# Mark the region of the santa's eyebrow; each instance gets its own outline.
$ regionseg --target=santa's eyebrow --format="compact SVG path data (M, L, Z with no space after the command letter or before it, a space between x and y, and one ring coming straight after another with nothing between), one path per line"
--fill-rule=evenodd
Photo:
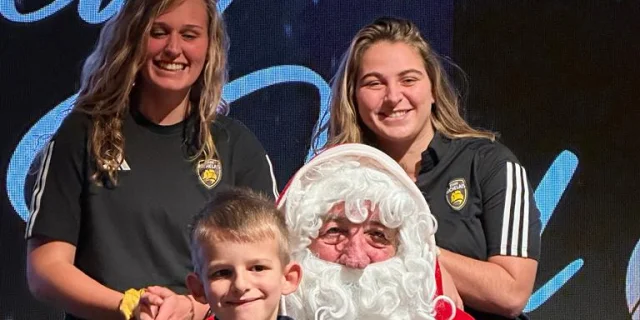
M374 226L379 227L386 229L393 230L393 229L386 226L379 220L371 220L370 219L369 224Z
M325 222L335 222L339 224L351 223L351 221L347 218L343 216L331 215L330 215L326 218Z
M384 225L379 219L379 217L374 217L366 223L362 223L371 226L378 227L387 230L392 231L397 229L394 228L390 228ZM334 222L338 224L348 224L352 223L349 219L343 216L337 216L333 215L335 216L328 216L325 222Z

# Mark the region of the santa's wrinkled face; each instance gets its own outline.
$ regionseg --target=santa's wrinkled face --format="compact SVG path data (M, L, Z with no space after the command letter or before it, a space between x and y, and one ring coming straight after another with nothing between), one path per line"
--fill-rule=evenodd
M398 233L398 229L394 229L387 227L380 222L379 213L376 209L372 210L370 205L366 204L364 209L368 211L367 219L361 223L352 222L345 213L344 203L339 203L332 207L323 224L319 230L318 237L312 240L309 249L321 259L327 261L341 264L347 267L355 269L363 269L372 263L388 260L396 254Z

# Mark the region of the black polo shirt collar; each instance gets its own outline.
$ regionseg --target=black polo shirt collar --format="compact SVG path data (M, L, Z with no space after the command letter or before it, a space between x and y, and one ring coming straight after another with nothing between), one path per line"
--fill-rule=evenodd
M433 169L446 154L448 152L451 140L440 133L436 131L427 149L421 153L421 167L418 175L428 172Z

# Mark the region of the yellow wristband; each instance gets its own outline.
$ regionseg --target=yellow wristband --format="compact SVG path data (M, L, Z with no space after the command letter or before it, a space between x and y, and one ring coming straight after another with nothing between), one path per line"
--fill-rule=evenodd
M145 291L145 289L130 289L125 291L122 299L120 303L119 310L124 316L125 320L129 320L133 319L134 311L138 305L140 299L142 295Z

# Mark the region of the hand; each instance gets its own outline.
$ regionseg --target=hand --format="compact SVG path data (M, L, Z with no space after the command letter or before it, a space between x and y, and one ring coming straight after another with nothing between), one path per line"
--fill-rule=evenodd
M442 264L440 264L440 269L442 278L443 290L443 294L448 297L452 299L458 309L464 310L463 302L456 287L452 277Z
M147 301L159 307L155 316L154 320L192 320L194 316L194 304L190 297L177 294L165 287L154 286L147 288L147 293L149 293ZM142 318L139 320L147 320Z
M151 320L155 319L158 313L160 307L164 301L162 297L156 294L146 291L141 297L137 307L135 311L136 319L139 320Z

